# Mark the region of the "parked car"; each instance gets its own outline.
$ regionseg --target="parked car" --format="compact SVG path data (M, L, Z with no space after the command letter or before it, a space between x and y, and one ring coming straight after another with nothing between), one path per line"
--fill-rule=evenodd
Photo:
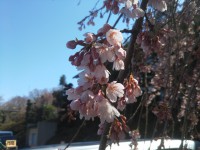
M77 143L73 143L66 149L69 150L98 150L99 146L99 142L79 142ZM138 141L138 145L137 146L138 150L158 150L158 148L161 144L161 140L159 139L157 140L142 140ZM107 146L106 150L134 150L134 146L131 147L131 142L130 140L128 141L123 141L118 144L112 144L111 146ZM179 150L179 148L181 144L181 140L170 139L168 140L164 140L163 143L163 147L160 149L167 150ZM184 140L183 143L184 150L200 150L200 142L196 141L188 140ZM64 150L67 144L63 145L63 144L61 145L53 145L43 146L32 148L28 148L23 150Z
M1 142L5 147L6 150L17 150L18 149L17 142L17 141L14 136L12 131L0 131L0 138Z

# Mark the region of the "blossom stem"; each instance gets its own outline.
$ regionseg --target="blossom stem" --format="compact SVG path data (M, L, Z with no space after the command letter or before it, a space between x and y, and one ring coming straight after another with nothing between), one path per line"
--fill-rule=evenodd
M64 149L65 150L66 150L75 139L84 125L85 125L86 120L84 120L80 126L75 134L67 145Z

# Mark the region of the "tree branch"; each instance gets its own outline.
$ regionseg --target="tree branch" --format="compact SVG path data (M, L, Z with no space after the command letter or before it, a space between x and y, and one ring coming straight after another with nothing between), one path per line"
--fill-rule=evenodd
M108 140L107 134L108 134L110 129L111 123L109 123L105 122L104 129L103 133L102 133L100 141L99 150L105 150L107 145L107 138Z
M125 60L125 70L121 70L118 75L117 80L122 83L124 78L127 76L128 72L128 67L131 63L131 59L133 55L134 51L134 47L137 37L137 36L142 29L143 17L138 19L137 19L134 26L133 25L132 32L132 36L130 42L130 44L127 51L127 56ZM107 141L107 135L109 131L111 124L106 123L105 126L103 134L101 135L101 139L100 143L99 150L105 150ZM145 11L147 6L148 0L142 0L142 2L140 8L144 10ZM113 26L113 28L114 28L120 19L123 15L121 14L118 19Z
M127 56L125 60L125 70L120 71L117 79L119 82L123 82L123 79L128 75L129 71L129 69L128 68L131 63L131 59L134 53L134 47L137 37L137 36L142 29L143 17L142 17L138 19L137 19L134 26L133 25L132 31L132 35L129 46L127 52ZM148 0L143 0L141 4L141 10L142 8L145 12L147 6Z

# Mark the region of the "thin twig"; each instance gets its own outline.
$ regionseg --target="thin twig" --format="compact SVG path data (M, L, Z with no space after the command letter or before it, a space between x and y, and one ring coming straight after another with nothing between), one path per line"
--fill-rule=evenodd
M90 14L82 19L82 20L77 23L78 24L80 24L90 17L95 13L104 8L105 6L103 4L103 6L96 10L90 11Z
M145 132L144 137L145 139L147 135L148 121L148 106L146 106L146 113L145 126Z
M141 120L142 113L143 111L144 105L142 105L139 116L137 127L137 129L139 129Z
M131 116L127 122L128 124L131 120L132 122L132 120L135 116L142 104L142 103L141 101L133 115Z
M86 121L85 119L80 126L77 131L74 135L70 141L64 149L65 150L68 148L75 139L84 125Z
M181 144L180 148L182 149L183 147L183 141L186 137L184 136L187 134L184 134L188 131L186 131L187 127L187 120L190 109L190 102L189 104L194 88L195 90L195 86L198 82L200 78L200 72L198 76L199 77L197 77L192 86L191 88L190 86L190 91L188 96L188 100L186 102L186 111L184 117L183 127L183 131L181 137Z
M127 43L126 42L130 39L131 36L128 37L124 40L123 45Z
M110 9L109 15L107 19L106 23L107 25L109 21L112 13L112 11Z
M100 1L101 0L98 0L95 4L92 10L96 10L95 9Z
M115 28L115 26L116 26L123 15L124 14L120 14L120 15L112 27Z

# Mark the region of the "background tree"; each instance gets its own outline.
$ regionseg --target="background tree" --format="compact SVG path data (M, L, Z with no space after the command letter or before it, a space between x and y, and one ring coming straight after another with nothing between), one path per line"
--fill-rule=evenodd
M5 119L6 119L4 111L2 109L1 105L3 101L3 97L1 95L0 97L0 122L3 123L4 123Z
M58 109L58 115L59 115L58 117L60 121L65 121L63 120L68 121L65 119L68 119L69 106L67 105L69 105L69 101L67 99L66 90L67 90L73 87L73 84L69 83L69 84L66 83L66 79L65 75L62 75L60 78L60 83L59 81L60 88L57 90L53 91L53 95L55 99L54 104Z

